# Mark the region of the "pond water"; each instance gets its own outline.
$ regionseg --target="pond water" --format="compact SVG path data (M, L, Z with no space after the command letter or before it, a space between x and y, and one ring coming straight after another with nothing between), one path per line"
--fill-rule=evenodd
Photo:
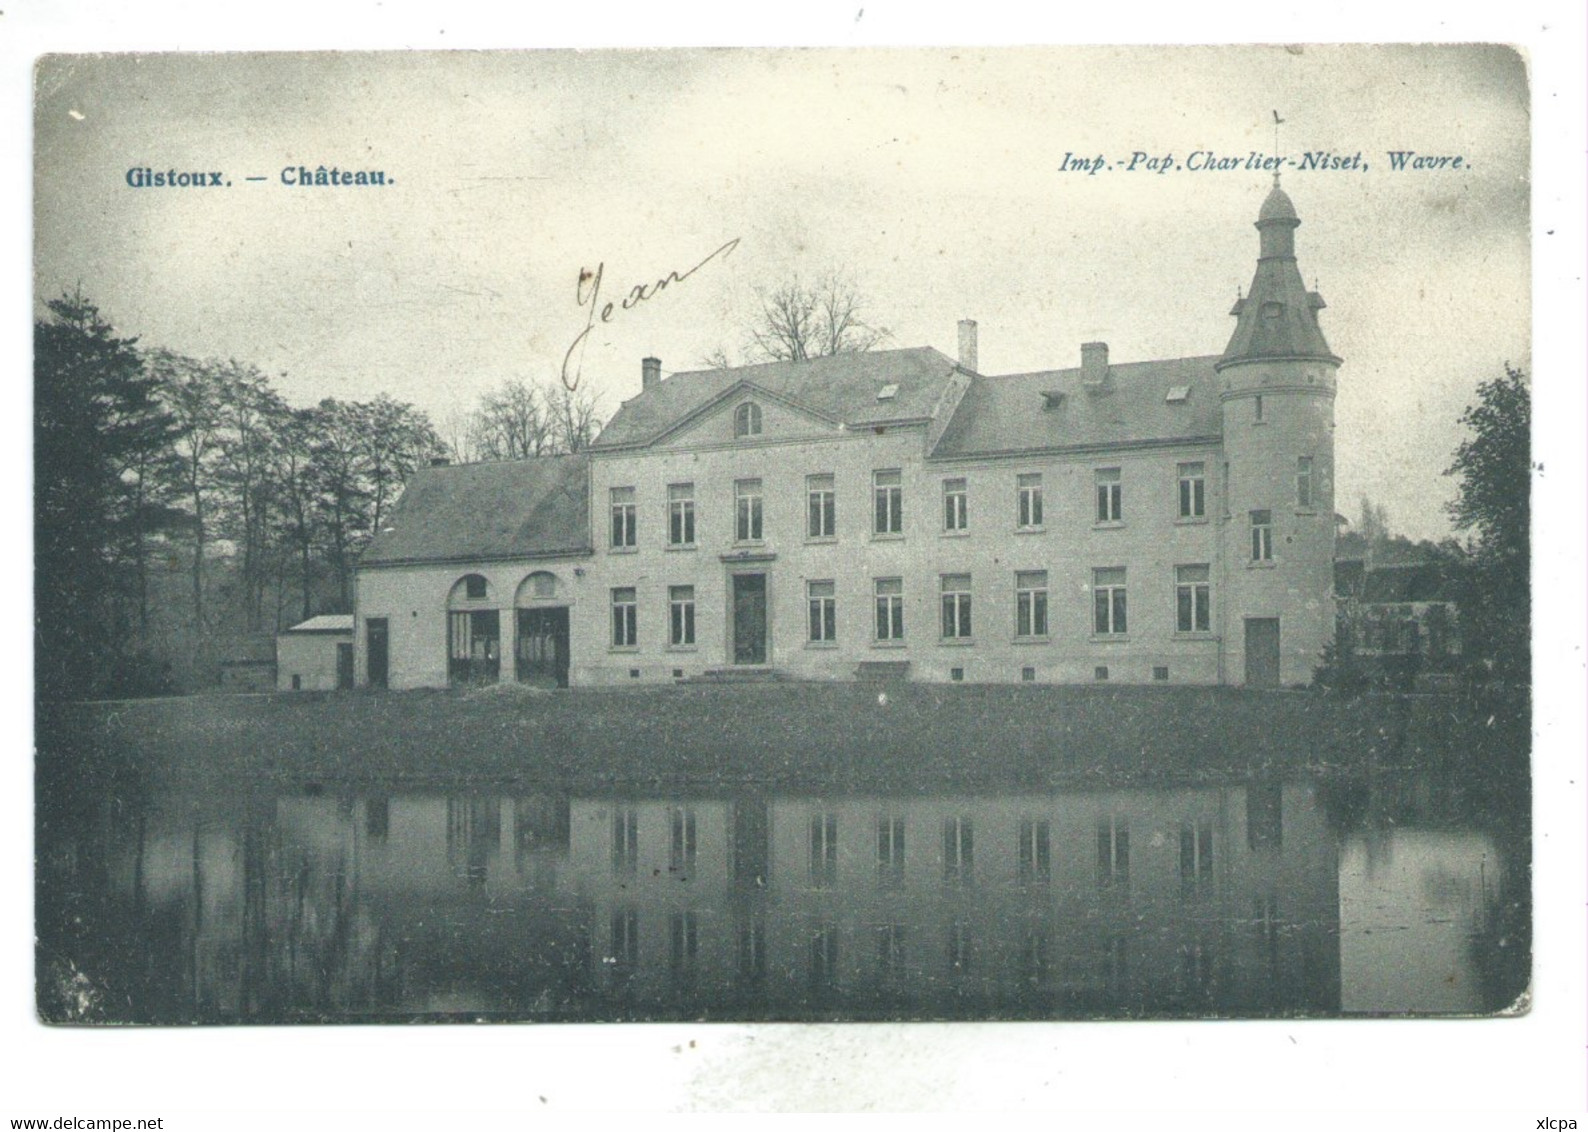
M515 781L432 783L421 789L247 782L68 788L61 799L41 798L38 885L40 1011L53 1021L292 1022L410 1019L993 1019L1489 1013L1509 1007L1528 987L1530 895L1526 799L1496 800L1454 759L1402 770L1219 780L1169 786L1088 783L1085 788L878 794L840 790L578 794Z

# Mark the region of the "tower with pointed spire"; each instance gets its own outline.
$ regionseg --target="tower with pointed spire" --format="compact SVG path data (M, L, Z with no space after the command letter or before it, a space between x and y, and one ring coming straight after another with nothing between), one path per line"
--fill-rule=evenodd
M1334 480L1333 409L1340 358L1331 351L1318 323L1323 297L1305 287L1295 256L1295 233L1301 222L1277 175L1258 215L1259 256L1251 286L1231 310L1237 325L1215 368L1219 375L1223 423L1225 516L1223 529L1225 680L1231 683L1292 685L1310 682L1324 646L1333 638Z

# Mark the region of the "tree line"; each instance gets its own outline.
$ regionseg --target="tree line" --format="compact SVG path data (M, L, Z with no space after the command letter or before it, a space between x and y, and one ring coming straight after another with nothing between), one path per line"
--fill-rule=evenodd
M383 394L367 401L326 398L308 408L289 405L259 368L243 361L192 358L166 349L146 349L116 331L80 291L52 300L35 324L35 673L40 697L63 698L188 689L214 682L222 652L234 642L271 633L315 614L351 611L357 555L384 523L414 470L436 459L519 459L582 448L600 427L592 400L514 381L486 395L445 440L422 410Z

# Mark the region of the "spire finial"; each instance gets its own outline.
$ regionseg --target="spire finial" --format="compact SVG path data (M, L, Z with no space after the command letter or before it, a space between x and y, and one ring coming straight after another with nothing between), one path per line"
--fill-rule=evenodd
M1280 156L1279 127L1285 120L1281 118L1276 108L1272 113L1274 124L1275 137L1274 154L1276 158ZM1275 184L1278 185L1279 174L1276 169L1275 176Z

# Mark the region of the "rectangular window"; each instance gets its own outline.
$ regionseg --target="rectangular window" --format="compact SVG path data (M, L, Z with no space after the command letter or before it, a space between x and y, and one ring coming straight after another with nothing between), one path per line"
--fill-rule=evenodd
M764 922L760 917L747 915L739 922L736 933L737 973L740 984L746 986L758 986L764 981L766 973L766 931Z
M943 480L944 525L944 532L965 532L968 528L967 481L961 478Z
M954 921L948 925L946 963L949 976L955 978L962 977L969 972L971 957L970 953L971 939L970 925L961 921Z
M1204 819L1198 821L1188 821L1182 824L1180 840L1180 874L1182 893L1189 894L1200 891L1206 891L1213 881L1213 834L1210 820Z
M1205 565L1176 566L1176 630L1182 633L1210 631L1210 600L1209 567Z
M1250 512L1251 546L1251 561L1272 561L1272 533L1271 512L1267 510L1255 510Z
M694 485L690 483L668 485L669 510L668 523L668 534L669 546L692 546L696 543L695 523Z
M1017 526L1021 529L1040 529L1043 525L1042 482L1042 474L1019 474L1017 478Z
M1046 883L1051 878L1050 855L1050 824L1047 819L1021 819L1019 834L1019 877L1022 883Z
M1099 635L1117 635L1127 633L1126 572L1124 567L1094 569L1094 634Z
M807 534L809 538L835 538L835 482L834 475L823 475L807 476L808 516Z
M1254 397L1254 421L1261 423L1265 420L1264 411L1263 395L1259 394Z
M763 512L762 481L757 479L735 481L736 519L736 542L760 542L763 537Z
M1048 635L1048 578L1046 570L1016 573L1016 636L1022 638L1042 638Z
M813 581L807 583L809 612L809 640L814 643L830 643L836 640L835 582L831 580Z
M902 473L896 470L874 472L874 532L878 535L891 535L902 534Z
M615 974L621 977L632 975L639 962L639 924L637 910L616 910L611 917L611 939L610 960Z
M1117 468L1098 469L1095 473L1096 499L1096 522L1101 523L1113 523L1122 521L1122 484L1121 469Z
M637 611L636 590L632 587L613 588L611 592L612 612L612 642L614 647L633 647L637 645Z
M1203 518L1205 514L1205 473L1203 461L1178 464L1178 514L1181 519Z
M635 487L621 487L610 489L611 517L611 547L621 549L636 547L636 518Z
M678 879L689 879L695 874L697 850L696 817L694 810L687 807L675 806L669 808L670 844L669 866L671 874Z
M879 883L885 886L897 885L903 880L905 845L905 826L903 817L886 816L879 819L877 826L877 857Z
M1129 884L1129 836L1128 825L1123 818L1111 815L1099 820L1097 834L1097 881L1100 888L1122 887Z
M944 639L969 639L972 634L971 609L971 575L943 575L941 581L942 621L942 635Z
M670 624L670 644L674 646L691 646L695 644L695 594L693 586L671 586L669 590Z
M876 641L904 640L902 578L876 579L875 587Z
M905 926L901 924L888 924L877 927L878 955L878 974L881 981L886 983L896 982L904 976L905 950Z
M946 818L943 826L944 882L951 884L968 884L972 880L974 844L972 820L968 817Z
M614 874L633 874L637 869L637 809L626 806L615 806L612 816L612 863Z
M698 915L692 911L671 913L669 919L669 956L671 977L676 981L689 981L695 977L698 952Z
M1019 958L1019 970L1022 981L1028 986L1041 987L1047 983L1052 972L1050 931L1045 924L1028 924L1023 933Z
M838 929L836 923L824 922L815 926L811 936L809 958L809 973L811 990L818 994L832 991L838 980Z
M1296 480L1296 507L1306 509L1313 507L1313 459L1309 456L1302 456L1297 458Z
M815 888L829 888L835 886L837 875L837 842L838 830L836 813L818 813L811 816L810 823L810 867L809 872L811 886Z

